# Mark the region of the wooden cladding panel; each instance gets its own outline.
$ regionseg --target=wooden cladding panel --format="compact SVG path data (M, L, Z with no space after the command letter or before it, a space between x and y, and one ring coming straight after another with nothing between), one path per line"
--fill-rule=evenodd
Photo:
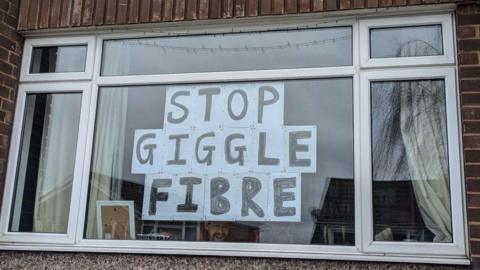
M144 23L166 21L199 20L270 15L292 14L299 13L384 7L452 2L457 2L462 0L21 0L18 30L31 30L45 28L50 28L80 26Z

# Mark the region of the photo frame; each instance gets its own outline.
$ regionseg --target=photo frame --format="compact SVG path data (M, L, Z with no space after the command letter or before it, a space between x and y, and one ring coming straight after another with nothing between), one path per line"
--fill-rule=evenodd
M135 239L134 205L134 201L97 201L96 204L97 228L97 235L98 239L102 239L131 240Z

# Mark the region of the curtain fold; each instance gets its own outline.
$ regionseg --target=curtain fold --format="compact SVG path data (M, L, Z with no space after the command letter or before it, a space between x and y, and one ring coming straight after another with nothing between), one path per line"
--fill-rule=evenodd
M99 108L96 120L96 126L91 174L89 198L86 236L86 238L97 238L96 217L96 201L103 200L115 200L120 199L124 149L126 117L127 109L127 88L116 88L101 91L98 107Z
M408 166L417 203L422 217L427 228L435 234L434 242L452 242L452 231L448 167L445 99L443 81L419 81L415 82L400 82L401 102L400 118L402 139L404 143L407 157Z

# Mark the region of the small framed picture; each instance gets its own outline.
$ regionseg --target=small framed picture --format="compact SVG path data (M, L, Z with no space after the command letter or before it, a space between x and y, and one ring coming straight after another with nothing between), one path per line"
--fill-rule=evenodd
M135 240L134 206L134 201L96 201L97 229L98 239Z

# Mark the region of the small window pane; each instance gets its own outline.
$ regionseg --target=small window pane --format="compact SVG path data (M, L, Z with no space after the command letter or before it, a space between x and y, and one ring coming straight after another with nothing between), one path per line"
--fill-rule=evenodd
M442 25L431 25L429 26L395 27L389 28L371 29L370 48L371 48L370 52L371 58L407 57L441 55L443 54L442 31Z
M353 106L351 78L333 79L163 86L102 87L99 93L90 179L89 198L85 237L91 239L114 239L208 241L297 244L350 245L355 244L353 158ZM288 129L308 129L316 126L316 136L310 137L312 143L308 148L302 138L297 158L305 158L306 151L319 157L308 166L315 164L316 170L289 174L292 170L286 150L290 145ZM249 104L240 122L234 122L229 115L242 115L242 106L232 106L231 111L227 108L230 93L245 91L245 97ZM152 149L152 162L136 163L148 154L138 143L140 132L154 130L159 132L155 140L145 143L146 147ZM179 132L188 135L178 142L180 159L185 160L176 171L168 161L176 151L177 143L172 143L172 136ZM188 117L175 127L169 119L177 119L183 111L171 103L173 96L179 97L176 104L189 111ZM216 178L226 190L221 200L211 194L221 185L212 184ZM274 188L275 180L288 175L292 178L287 186ZM235 145L224 145L230 134L243 134ZM182 180L189 176L198 177L190 192ZM261 123L258 119L258 102L265 99L270 100L260 115ZM236 153L243 150L245 159L232 160L230 149ZM231 104L242 105L242 94L232 95ZM250 208L253 204L246 204L246 194L251 194L252 201L259 205L254 212ZM259 143L260 132L265 132L265 143ZM267 153L260 167L259 162L261 153ZM244 186L247 180L261 185ZM247 187L254 187L255 193L246 192ZM276 204L283 195L286 202ZM262 94L265 89L275 91ZM273 92L278 93L278 99L274 98ZM130 212L135 220L129 221ZM210 104L205 96L211 96ZM208 157L211 150L211 164ZM130 203L134 209L127 208ZM290 208L287 213L283 207Z
M375 82L371 83L373 185L374 241L439 242L452 242L452 229L447 141L445 90L444 80L415 80L417 81Z
M37 47L33 48L31 65L30 69L30 73L53 73L76 72L81 72L85 71L85 67L87 50L87 46L83 45L79 46L67 46Z
M101 74L105 76L155 74L209 72L303 68L352 65L352 32L351 27L337 27L333 28L315 29L295 31L276 31L253 33L206 35L174 37L110 40L104 42L104 48Z
M81 101L81 93L70 94L31 94L27 95L23 132L17 176L16 187L10 224L10 232L66 233L67 229L75 161L76 145L78 133Z

